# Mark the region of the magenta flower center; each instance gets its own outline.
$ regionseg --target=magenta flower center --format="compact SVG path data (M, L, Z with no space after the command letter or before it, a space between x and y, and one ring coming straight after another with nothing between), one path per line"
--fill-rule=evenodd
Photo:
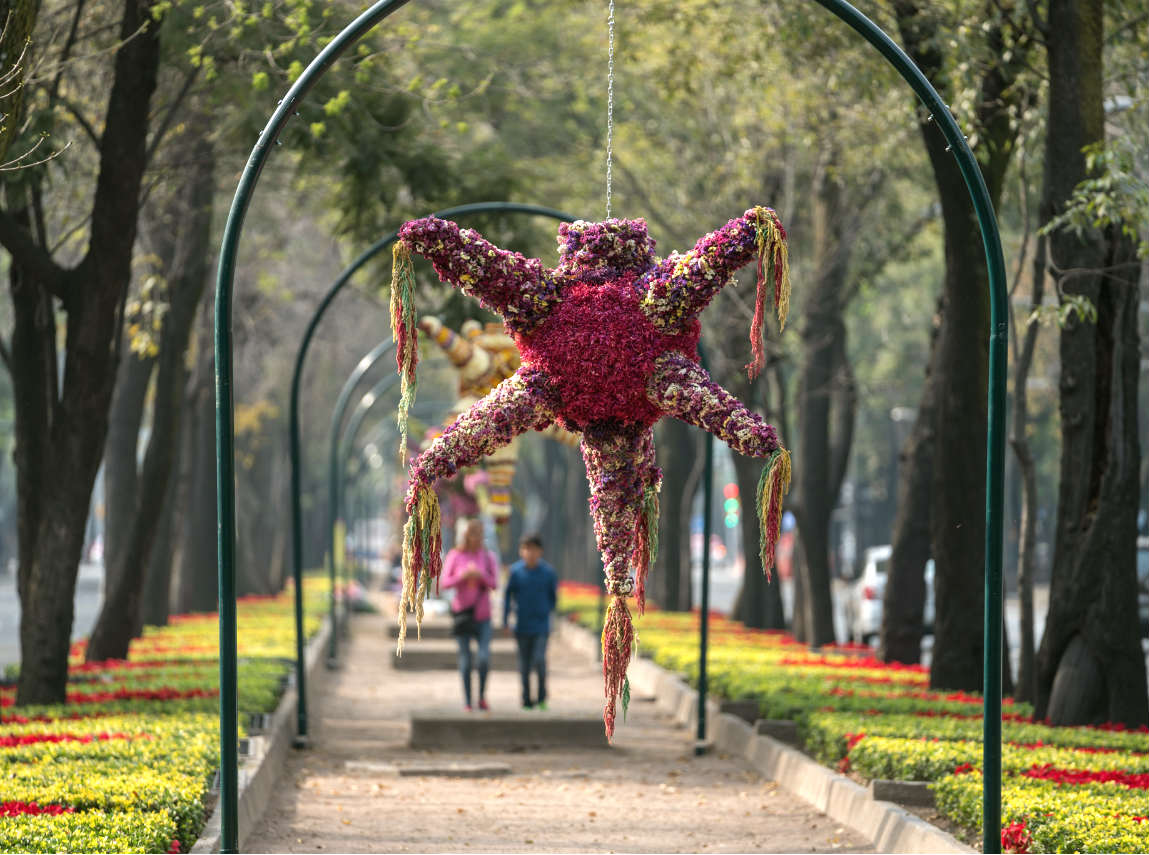
M695 319L682 334L670 335L659 332L639 307L640 295L632 274L600 284L575 282L563 288L562 299L541 326L528 335L517 336L523 366L542 369L552 381L561 403L556 413L556 420L569 430L580 430L595 422L612 421L650 426L661 414L647 397L647 385L657 357L676 351L696 361L700 326Z

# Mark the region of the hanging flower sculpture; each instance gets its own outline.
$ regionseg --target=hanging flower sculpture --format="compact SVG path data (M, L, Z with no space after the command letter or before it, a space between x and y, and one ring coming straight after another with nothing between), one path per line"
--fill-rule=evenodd
M444 325L438 317L428 316L420 319L418 325L444 352L456 370L458 377L458 399L444 422L446 427L499 384L513 375L520 366L520 356L514 339L498 324L483 325L473 320L466 321L457 333ZM497 525L507 524L511 516L511 487L517 462L518 444L516 440L486 456L483 466L488 477L478 484L477 496L482 512L489 514ZM544 430L544 435L571 446L579 444L579 437L555 424Z
M608 737L613 735L617 701L630 698L626 673L636 640L626 598L635 593L640 613L644 606L644 582L657 548L658 492L662 476L655 459L652 426L662 416L673 416L709 431L741 453L767 460L759 487L760 553L764 569L770 572L780 525L782 497L790 481L790 459L772 428L708 376L698 363L699 314L744 264L758 258L758 289L751 334L753 361L746 367L753 378L764 365L762 329L768 279L772 286L780 324L784 324L789 302L789 280L785 232L775 211L757 206L700 240L691 251L658 260L644 220L613 219L559 225L559 266L546 270L540 261L497 248L475 232L434 216L405 223L396 244L391 309L402 383L401 424L414 394L417 354L412 251L429 259L440 277L502 316L522 355L519 369L463 414L411 464L407 504L411 516L404 530L404 584L400 607L400 653L409 609L421 625L423 597L441 570L439 511L432 484L508 444L518 434L555 424L582 434L581 447L591 488L590 507L610 597L602 638L606 701L604 717Z

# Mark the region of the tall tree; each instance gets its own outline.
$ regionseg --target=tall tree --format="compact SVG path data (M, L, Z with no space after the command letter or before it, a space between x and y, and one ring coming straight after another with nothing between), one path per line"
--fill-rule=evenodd
M1070 316L1060 333L1060 413L1063 437L1055 553L1046 628L1037 657L1037 715L1060 725L1113 721L1135 726L1149 722L1145 663L1138 629L1135 554L1140 454L1137 428L1138 350L1135 246L1121 221L1094 228L1053 227L1047 237L1050 272L1064 306L1087 300L1096 310L1095 324ZM1042 219L1049 224L1065 210L1077 187L1095 175L1085 153L1105 139L1104 36L1106 9L1104 0L1050 0L1042 28L1046 44L1049 90Z
M41 5L40 0L0 0L0 82L0 112L0 164L9 167L8 155L13 141L17 138L22 117L25 92L24 82L31 64L30 40L38 18ZM13 159L12 166L27 160L27 152Z
M987 267L980 233L960 171L937 128L923 115L919 127L940 197L945 242L944 309L924 398L933 397L933 465L930 480L930 542L935 562L936 619L930 685L941 688L975 690L982 687L982 633L970 629L981 624L984 603L981 596L984 558L984 475L987 405L989 304ZM1029 37L1026 18L1016 22L1007 12L988 2L985 7L986 25L978 30L985 42L977 44L977 76L967 128L977 133L977 158L993 204L997 204L1017 139L1016 108L1024 97L1023 74ZM958 95L954 57L946 56L939 10L912 0L893 0L893 10L906 51L948 100ZM894 569L920 575L925 567L900 560ZM903 480L924 477L911 466L902 473ZM887 585L897 587L905 581L891 573ZM910 462L924 462L924 456L912 456ZM929 408L919 408L919 422Z
M172 147L171 156L181 176L148 230L158 260L159 274L167 285L167 308L159 324L157 354L131 352L126 358L128 369L120 373L128 380L116 393L117 400L142 386L147 387L154 368L154 398L147 450L132 493L112 500L109 487L108 518L123 511L127 519L124 542L109 557L106 596L86 651L88 662L127 657L130 642L142 628L141 612L147 573L169 490L169 484L178 451L187 375L186 352L208 273L212 205L215 192L215 153L208 131L209 117L201 110L194 110L183 124L183 131ZM119 428L130 436L119 445L130 445L131 459L109 463L108 473L135 471L135 441L140 426L137 420L129 417Z
M790 502L797 518L803 557L800 568L804 576L804 634L798 639L817 647L835 642L829 551L830 520L846 471L853 434L857 396L853 374L847 354L843 316L853 235L857 234L841 174L835 140L825 145L814 184L814 256L818 268L808 287L801 327L803 358L798 387L798 440L796 461L796 497Z
M920 661L924 619L925 591L924 568L931 554L930 540L932 479L934 460L936 402L938 387L932 380L938 353L937 346L943 302L939 299L931 328L929 357L927 363L925 383L912 430L900 452L900 476L898 481L896 510L891 541L892 551L885 591L878 654L882 661L916 664Z
M740 519L745 568L742 582L731 611L731 617L749 627L768 629L786 629L786 621L781 593L781 580L778 572L773 572L768 580L759 565L757 546L760 536L760 521L755 513L750 513L750 505L744 504ZM789 435L785 404L786 388L778 335L772 328L767 331L766 352L767 363L759 388L767 402L780 402L765 405L763 416L776 425L782 437ZM740 498L747 504L755 494L761 472L761 463L738 453L732 454ZM731 392L754 405L753 395L731 385ZM745 381L747 388L751 385L742 372L736 375L739 386Z
M75 266L65 267L53 257L42 219L36 215L39 184L9 186L4 211L0 213L0 242L11 256L10 289L15 316L9 356L16 400L16 462L18 473L20 551L18 585L21 604L21 664L17 704L64 702L75 585L92 487L102 455L116 370L121 310L130 278L146 152L150 104L159 65L159 21L153 18L151 0L125 0L118 30L120 42L115 51L112 81L98 141L98 169L90 212L90 234L86 252ZM65 315L62 383L58 381L61 354L57 351L57 308Z
M663 608L671 610L688 610L692 605L691 572L690 521L694 494L701 480L702 468L701 442L697 431L677 420L665 419L656 431L656 450L663 476L660 498L660 547L655 566L651 571L651 599Z

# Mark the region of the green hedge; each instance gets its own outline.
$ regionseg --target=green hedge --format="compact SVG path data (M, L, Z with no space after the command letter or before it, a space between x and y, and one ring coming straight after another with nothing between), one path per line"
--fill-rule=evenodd
M1114 784L1095 784L1067 787L1049 782L1020 778L1005 778L1002 787L1002 824L1023 823L1033 838L1031 851L1058 852L1149 852L1149 821L1136 819L1149 813L1149 799L1145 790L1137 790ZM932 784L940 811L962 825L980 830L982 825L982 782L979 774L949 775Z
M167 812L124 811L110 812L95 810L57 816L40 815L0 818L0 851L28 853L101 853L108 852L133 853L168 852L172 841L179 839L177 825Z

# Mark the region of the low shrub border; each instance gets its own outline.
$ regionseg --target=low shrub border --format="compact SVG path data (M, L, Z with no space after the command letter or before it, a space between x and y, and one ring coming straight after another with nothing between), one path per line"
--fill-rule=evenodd
M719 615L711 615L708 669L710 690L720 698L756 701L761 717L795 721L808 754L832 768L866 778L931 782L940 812L973 836L981 836L981 699L978 694L930 692L925 668L878 663L856 647L824 649L815 655L783 633L750 630ZM1033 720L1030 706L1005 702L1003 717L1003 851L1028 852L1106 851L1111 852L1149 852L1149 728L1131 731L1116 725L1064 728ZM650 612L635 622L640 654L696 686L698 662L697 613ZM594 586L562 585L559 608L584 627L597 628L598 591Z
M14 708L15 689L10 685L0 686L0 773L6 778L0 808L0 852L188 852L204 827L207 798L218 760L218 686L217 619L215 614L176 616L167 628L148 628L132 645L128 660L84 664L84 641L72 645L67 705ZM242 722L250 715L274 711L289 682L294 652L293 597L288 593L275 597L242 598L239 605L239 702ZM318 631L326 605L326 581L319 578L305 580L305 627L309 637Z

